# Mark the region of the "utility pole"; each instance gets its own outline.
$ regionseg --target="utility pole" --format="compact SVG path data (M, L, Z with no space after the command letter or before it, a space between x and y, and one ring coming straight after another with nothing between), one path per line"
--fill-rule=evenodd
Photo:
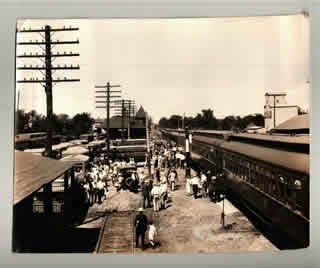
M183 114L182 125L182 129L184 129L184 123L185 113Z
M190 165L190 149L192 141L192 135L189 131L188 127L186 127L185 130L185 145L186 161L186 176L191 176Z
M111 88L118 87L120 87L120 85L111 85L109 81L105 86L95 86L95 88L102 88L105 90L97 91L95 92L98 93L104 93L104 95L98 95L97 94L96 99L100 99L101 98L105 100L100 101L96 100L96 104L102 103L107 105L105 106L96 106L96 108L101 108L106 109L106 117L107 135L106 139L107 149L107 158L109 161L110 151L110 108L112 108L113 107L109 104L111 103L115 103L117 101L111 101L111 98L118 98L122 96L118 96L112 95L110 94L117 93L121 93L121 90L115 91L116 90L111 91Z
M148 173L150 178L151 176L151 165L150 161L151 156L150 151L150 143L149 126L149 122L148 115L146 112L146 130L147 146L147 159Z
M52 51L53 46L72 44L79 44L79 40L73 41L66 41L52 40L52 35L57 32L74 31L78 31L79 28L70 27L68 28L52 28L48 25L39 29L30 29L26 30L25 28L17 32L22 33L39 33L44 40L40 41L36 40L37 41L22 42L18 42L17 45L26 46L40 46L44 53L34 53L18 55L17 58L38 58L45 64L41 66L37 65L25 65L17 67L18 70L39 70L45 78L33 78L18 80L17 83L39 83L45 88L47 109L47 137L46 150L45 152L48 157L53 157L52 152L52 135L53 129L52 125L53 107L53 97L52 93L53 83L68 82L79 82L81 79L69 79L65 77L61 80L59 77L55 78L52 77L52 70L56 71L61 70L78 70L80 69L79 65L75 66L71 65L69 66L65 65L63 66L57 65L53 66L52 63L57 57L72 57L79 56L79 53L70 52L61 54L57 52L53 54Z

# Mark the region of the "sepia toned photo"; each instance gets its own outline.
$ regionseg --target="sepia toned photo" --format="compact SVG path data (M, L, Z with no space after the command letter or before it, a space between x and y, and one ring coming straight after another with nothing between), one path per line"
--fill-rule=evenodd
M266 252L305 248L310 245L310 191L309 187L310 167L310 15L304 14L281 16L153 19L59 19L55 20L23 19L17 21L16 29L15 156L14 161L12 251L18 253L51 253L132 254L173 253Z

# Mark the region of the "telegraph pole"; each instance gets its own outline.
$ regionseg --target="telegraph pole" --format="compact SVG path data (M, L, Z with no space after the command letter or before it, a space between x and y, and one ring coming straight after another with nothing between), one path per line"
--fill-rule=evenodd
M52 153L52 116L53 110L52 85L52 81L51 62L51 41L50 26L46 25L48 26L45 26L45 49L46 53L45 57L46 71L46 79L45 90L46 94L47 110L47 131L48 129L47 137L48 141L46 145L46 152L49 157Z
M102 88L105 90L97 91L95 92L98 93L104 93L104 95L99 95L95 97L104 99L103 101L97 101L96 99L96 103L103 103L107 105L105 106L96 106L96 108L101 108L106 109L106 117L107 135L106 139L107 149L107 157L109 161L110 151L110 108L112 108L113 107L109 104L116 101L111 101L111 98L118 98L122 96L120 96L110 95L113 93L121 93L121 91L120 90L116 91L115 90L111 91L111 88L118 87L120 87L120 85L111 85L110 82L106 82L108 83L104 86L95 86L95 88Z
M25 65L17 67L18 70L36 70L40 71L44 77L43 79L34 78L19 80L16 83L40 83L45 88L47 109L47 132L46 155L49 157L53 157L52 152L52 133L53 129L52 125L53 107L53 95L52 93L53 83L64 82L79 82L81 79L69 79L65 77L62 79L58 78L52 79L52 70L56 71L59 70L78 70L80 69L79 65L75 66L69 66L65 65L60 67L60 65L52 65L53 60L57 57L70 57L79 56L79 53L74 53L72 52L60 54L59 51L52 55L52 47L58 45L75 44L79 44L79 40L73 41L52 41L52 34L56 32L73 31L78 31L79 28L70 27L68 28L52 28L48 24L44 28L38 29L23 29L18 32L21 33L39 33L43 37L42 33L44 33L44 40L40 41L36 40L37 41L22 42L18 42L17 45L32 46L40 46L44 51L44 53L34 53L19 55L16 57L21 58L38 58L45 64L41 66L37 65ZM45 69L45 74L41 71Z
M182 125L182 129L184 129L184 123L185 113L183 114Z
M79 53L72 53L74 52L60 54L59 52L52 54L52 47L58 45L75 44L79 44L79 40L73 41L52 41L52 34L56 32L73 31L77 31L80 29L71 27L67 28L52 28L48 24L44 28L38 29L20 30L19 33L39 33L44 40L40 41L18 42L17 45L30 46L40 46L44 52L40 54L36 52L34 53L18 55L17 58L38 58L45 64L41 66L37 65L25 65L17 67L18 70L30 70L32 71L37 70L41 72L43 76L43 78L30 78L28 81L25 77L23 80L18 80L17 83L39 83L44 87L46 95L47 113L47 140L45 154L49 157L54 157L52 150L52 137L53 97L52 91L53 83L64 82L79 82L81 79L69 79L65 77L62 80L58 77L54 79L52 77L52 70L78 70L80 69L79 65L75 66L72 65L68 67L67 65L63 66L57 65L53 66L52 63L56 57L70 57L79 56ZM52 191L52 183L46 183L44 187L45 198L44 203L44 210L46 215L51 215L53 210L52 205L53 200ZM45 69L45 74L41 71Z
M151 176L151 166L150 159L151 161L150 157L151 153L150 155L150 145L149 128L149 124L148 115L146 112L146 130L147 146L147 159L148 173L150 178Z
M185 130L185 144L186 160L186 176L190 176L191 175L190 166L190 149L192 141L192 135L189 131L188 127L186 127Z

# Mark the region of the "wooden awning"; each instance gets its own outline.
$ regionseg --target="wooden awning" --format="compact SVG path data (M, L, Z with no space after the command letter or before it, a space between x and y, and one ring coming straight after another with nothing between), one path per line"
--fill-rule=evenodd
M54 180L62 175L67 171L72 168L72 163L56 160L49 158L33 154L34 153L19 151L15 151L14 179L14 194L13 201L14 205L18 203L33 193L37 191L44 185Z

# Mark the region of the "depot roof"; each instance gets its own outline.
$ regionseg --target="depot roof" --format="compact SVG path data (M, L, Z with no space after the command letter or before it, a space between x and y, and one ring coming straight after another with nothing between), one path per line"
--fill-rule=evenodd
M304 115L299 115L292 118L284 122L279 125L274 129L275 131L284 130L291 131L305 129L309 129L310 127L310 119L309 114L302 114Z
M44 185L54 180L62 175L66 171L72 168L72 163L56 160L41 156L29 152L17 151L16 149L15 154L14 177L14 196L13 201L14 205L18 203L24 199L31 194L37 191Z

